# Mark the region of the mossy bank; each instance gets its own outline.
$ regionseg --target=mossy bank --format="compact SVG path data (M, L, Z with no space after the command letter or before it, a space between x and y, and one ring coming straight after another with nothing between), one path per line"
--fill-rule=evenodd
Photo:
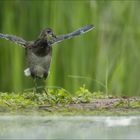
M14 113L25 114L32 114L37 113L41 114L56 115L136 115L140 114L140 98L138 97L117 97L107 94L105 94L101 92L91 92L83 86L78 89L74 94L70 93L64 89L48 89L47 92L37 93L32 92L14 93L0 93L0 110L1 114L6 113L11 113L16 114Z

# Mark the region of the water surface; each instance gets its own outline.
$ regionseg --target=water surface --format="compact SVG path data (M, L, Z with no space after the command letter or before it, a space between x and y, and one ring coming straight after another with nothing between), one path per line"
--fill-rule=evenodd
M5 138L24 138L24 139L28 138L37 139L41 138L56 139L77 139L75 138L84 139L120 139L118 138L125 139L136 139L140 138L140 116L126 116L113 117L85 116L65 116L67 117L61 116L24 116L21 115L17 116L0 116L0 139Z

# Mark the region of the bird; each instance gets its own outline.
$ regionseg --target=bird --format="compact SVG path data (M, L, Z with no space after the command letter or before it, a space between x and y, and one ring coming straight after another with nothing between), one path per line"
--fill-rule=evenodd
M24 71L25 76L31 76L34 80L39 79L47 79L51 62L52 54L52 46L64 40L74 38L72 37L78 36L87 32L93 29L95 27L92 25L87 25L85 26L80 28L72 32L67 34L61 35L56 36L51 28L46 28L42 30L37 39L36 39L32 41L27 41L20 37L14 35L4 34L0 33L0 38L2 38L13 42L25 48L25 55L26 61L28 66Z

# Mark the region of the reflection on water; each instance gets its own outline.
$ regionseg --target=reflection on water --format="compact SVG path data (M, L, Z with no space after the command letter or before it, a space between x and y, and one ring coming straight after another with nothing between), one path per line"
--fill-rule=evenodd
M127 139L127 138L132 139L140 138L140 116L114 117L109 117L77 116L66 117L58 116L0 116L0 139L5 138L32 138L37 139L41 138L56 139L70 139L74 138L85 139L98 139L96 138L105 139L112 139L116 138Z

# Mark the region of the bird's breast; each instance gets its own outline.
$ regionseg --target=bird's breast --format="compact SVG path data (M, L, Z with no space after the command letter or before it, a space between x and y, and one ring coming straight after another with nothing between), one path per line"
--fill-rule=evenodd
M44 73L48 73L51 61L52 53L52 47L47 45L45 42L32 42L34 43L30 44L26 47L26 51L27 61L29 68L31 71L32 74L33 72L35 76L40 77L44 76Z
M33 52L29 51L28 53L27 51L27 62L30 68L35 70L38 71L47 70L48 71L50 66L51 60L51 53L48 54L42 57L41 55L41 57L37 55Z

